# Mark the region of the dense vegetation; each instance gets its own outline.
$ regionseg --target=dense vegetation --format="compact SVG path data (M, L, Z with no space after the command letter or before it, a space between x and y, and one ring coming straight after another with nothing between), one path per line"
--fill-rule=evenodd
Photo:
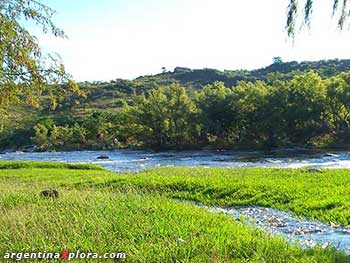
M340 60L298 63L294 62L284 63L277 59L274 64L266 68L252 71L229 71L221 72L209 69L177 72L167 72L154 76L141 77L132 81L118 80L107 83L82 83L81 88L89 97L85 100L77 95L69 95L55 112L46 107L39 111L18 107L12 112L13 116L3 121L0 130L0 148L16 148L34 143L41 150L97 149L124 148L182 149L208 147L233 148L266 148L290 146L329 147L347 147L350 142L350 74L342 71L350 70L350 61Z
M242 224L233 218L220 214L213 214L187 203L183 203L170 199L175 197L212 204L230 205L235 204L254 204L270 206L293 211L299 215L306 215L326 221L349 224L348 200L349 176L346 170L327 171L322 174L311 174L303 170L255 169L232 169L170 168L154 169L137 174L116 174L90 166L63 167L59 164L18 162L8 162L0 164L0 213L0 255L7 251L37 251L60 252L64 249L71 251L124 252L128 254L126 262L288 262L350 262L349 257L331 248L323 249L319 248L303 250L296 246L292 246L283 240ZM58 199L53 200L41 198L39 193L44 189L57 189L60 194ZM316 212L321 209L322 213Z

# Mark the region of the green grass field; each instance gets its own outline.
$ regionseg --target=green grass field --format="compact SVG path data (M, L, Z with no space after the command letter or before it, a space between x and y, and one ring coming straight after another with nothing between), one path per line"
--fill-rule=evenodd
M303 250L296 246L292 246L282 239L244 225L233 218L220 214L212 214L189 203L182 203L173 199L182 199L216 205L258 205L272 207L321 220L327 222L331 221L345 225L350 225L350 170L328 170L319 174L312 174L304 170L273 169L159 168L135 174L118 174L110 172L93 165L76 165L21 162L0 162L0 262L7 262L2 258L5 252L37 251L58 252L63 250L93 252L126 252L128 256L119 262L297 262L350 262L350 257L329 248L324 250L320 248ZM45 189L57 189L60 195L58 199L47 199L40 197L40 192ZM91 259L71 262L113 262Z

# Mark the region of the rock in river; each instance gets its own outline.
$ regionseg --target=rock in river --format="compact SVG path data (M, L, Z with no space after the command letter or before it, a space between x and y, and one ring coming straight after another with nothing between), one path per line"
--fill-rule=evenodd
M101 155L96 158L100 160L105 159L107 159L111 158L107 155Z

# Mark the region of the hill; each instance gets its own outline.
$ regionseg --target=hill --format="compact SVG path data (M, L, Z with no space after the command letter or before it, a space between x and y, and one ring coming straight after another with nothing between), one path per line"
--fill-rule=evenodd
M350 60L341 60L335 59L333 60L324 60L312 62L305 61L300 63L295 61L274 63L264 68L249 71L247 70L229 70L221 71L214 69L198 69L168 72L167 72L152 76L141 76L134 81L143 83L148 88L153 86L149 84L167 85L175 82L187 87L200 88L216 81L221 81L225 83L225 86L231 87L236 85L240 81L249 81L253 82L259 80L267 81L268 83L274 79L290 79L296 74L312 70L318 73L322 77L329 77L337 75L342 72L350 70Z
M185 88L190 93L197 92L207 85L218 81L224 83L225 87L230 88L234 87L242 81L251 82L263 81L268 85L272 85L275 80L280 80L289 81L294 77L308 71L314 71L323 79L329 78L341 74L339 73L350 71L350 60L324 60L312 62L281 62L280 60L264 68L253 70L229 70L221 71L213 69L193 69L176 67L174 71L165 72L155 75L141 76L133 80L118 79L108 82L94 81L96 82L85 82L79 83L83 91L87 94L87 98L85 98L68 95L54 112L47 106L39 110L21 107L12 108L11 119L0 121L0 149L9 148L18 148L32 143L31 138L34 134L34 126L39 123L44 123L45 127L50 129L55 125L63 127L67 126L72 127L76 124L86 123L87 118L90 118L90 125L93 129L100 130L95 125L100 125L95 118L100 118L101 123L106 123L113 124L117 121L112 118L115 114L124 104L133 105L135 102L135 97L161 86L166 86L176 83ZM81 137L87 137L83 134L78 134L86 132L86 126L84 131L80 131L77 125L77 131L65 130L62 128L60 132L69 132L77 134ZM93 115L95 112L100 112L100 115ZM116 131L111 132L114 136ZM104 129L113 129L104 127ZM121 130L120 128L113 128Z
M88 82L80 83L81 86L89 95L87 100L80 100L81 104L78 108L83 111L87 109L105 109L119 107L121 104L120 99L128 97L133 94L139 94L160 86L166 86L174 83L178 83L182 86L189 88L199 89L206 85L219 81L224 82L226 87L231 87L236 86L238 82L243 81L255 82L258 80L263 80L269 84L274 80L289 80L294 76L303 72L314 71L324 78L331 77L350 70L350 59L344 60L335 59L333 60L325 60L310 62L311 61L298 62L294 61L290 62L274 63L264 68L253 70L228 70L222 71L208 68L200 69L194 69L166 72L155 75L141 76L133 80L118 79L108 82ZM62 106L68 106L68 104Z

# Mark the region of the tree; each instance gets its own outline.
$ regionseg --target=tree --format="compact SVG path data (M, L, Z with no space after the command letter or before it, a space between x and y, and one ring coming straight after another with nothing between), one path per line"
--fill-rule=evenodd
M338 25L339 29L343 29L348 18L350 14L350 9L349 5L350 0L343 0L341 1L337 0L333 0L333 6L332 15L334 16L338 11ZM296 17L299 12L299 5L298 0L289 0L289 4L287 10L287 18L286 27L288 36L295 36ZM310 28L311 24L311 18L314 4L314 0L307 0L304 7L303 24Z
M37 145L38 145L40 150L47 150L49 146L48 147L49 140L48 135L49 137L49 132L46 126L42 124L38 124L34 126L34 130L35 134L32 138L33 142Z
M134 123L134 127L139 126L135 129L137 132L136 137L145 144L157 148L174 147L179 148L192 142L192 140L197 132L197 130L195 118L197 109L185 89L177 84L173 84L167 87L162 87L150 91L147 96L141 95L135 101L135 106L131 107L129 111L132 116L130 121Z
M277 57L273 57L273 64L282 64L283 62L282 58L278 56Z
M185 88L177 84L173 84L166 89L166 94L168 98L169 118L170 130L169 134L170 140L170 144L178 146L184 145L193 142L190 140L194 137L192 135L196 134L195 119L197 109L195 105L191 99L188 95Z
M328 131L325 115L326 103L326 87L320 76L316 73L312 72L308 72L294 77L288 84L288 93L285 102L284 112L281 117L286 123L286 129L291 142L296 143L307 143L311 138L319 136Z
M203 137L206 139L208 136L209 141L223 140L228 135L230 127L236 116L234 114L231 110L230 103L230 97L232 93L232 89L225 87L224 82L216 82L206 86L200 91L197 94L196 102L198 106L200 113L200 121L203 127L202 126Z
M338 142L343 143L350 143L350 73L343 73L339 75L326 80L327 92L327 104L329 108L329 123L331 127L332 131L332 135L337 138Z
M37 26L41 27L44 33L50 33L57 37L66 37L63 31L59 28L55 26L51 19L55 12L38 0L1 0L0 5L0 105L0 109L15 104L24 103L38 107L40 103L40 96L44 91L51 97L52 107L57 106L57 100L63 96L67 91L72 91L80 94L78 86L71 80L59 58L51 55L45 55L40 48L36 37L34 36L22 25L24 21L34 22Z
M96 139L103 140L109 132L110 127L111 129L111 124L109 120L109 118L110 114L108 112L94 111L85 119L84 123L84 127L86 130L86 138L90 140L94 140Z
M266 104L269 88L267 84L261 80L254 83L241 81L233 90L230 105L236 116L236 120L233 129L236 133L237 138L237 142L244 145L255 146L259 144L264 139L262 131L264 126L266 125L264 118L264 109L266 109Z
M133 122L140 125L143 129L138 130L138 134L136 136L140 138L145 144L154 146L159 148L164 146L167 142L167 134L169 129L168 106L168 99L165 93L165 87L161 87L150 91L147 98L142 94L138 99L137 97L136 106L130 109L131 114L134 118Z

